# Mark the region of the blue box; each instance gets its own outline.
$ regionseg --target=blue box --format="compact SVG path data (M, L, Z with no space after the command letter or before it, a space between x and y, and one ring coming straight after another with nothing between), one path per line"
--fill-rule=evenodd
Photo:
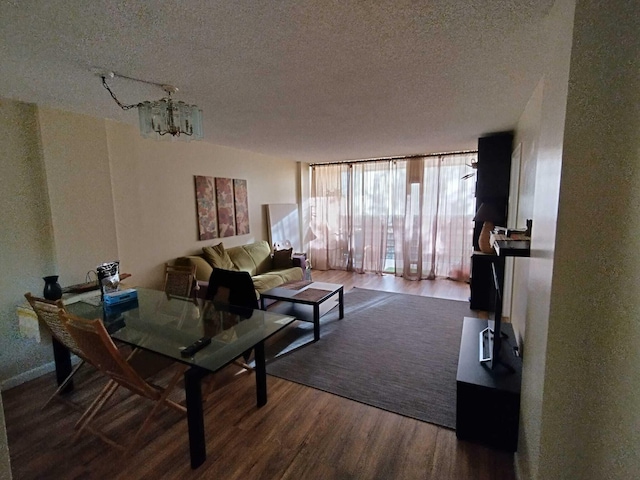
M137 290L132 288L109 293L104 294L104 301L105 305L115 305L127 302L134 300L137 300L138 296L137 294Z

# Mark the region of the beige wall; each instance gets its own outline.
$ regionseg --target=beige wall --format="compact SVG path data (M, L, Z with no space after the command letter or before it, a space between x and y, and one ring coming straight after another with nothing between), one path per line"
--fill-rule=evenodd
M536 166L540 133L541 113L545 81L543 77L539 82L529 100L517 126L513 144L520 147L521 162L518 173L512 168L512 176L519 173L519 178L515 179L518 183L517 215L514 224L516 226L525 226L527 219L533 219L533 207L534 203ZM523 339L526 329L526 312L528 301L528 286L529 260L514 258L509 263L512 269L513 275L512 293L509 314L518 342L522 349L522 353L525 354ZM505 275L505 285L508 280ZM510 198L510 203L515 200Z
M52 360L51 347L22 338L19 334L16 307L24 302L24 293L29 291L38 294L42 294L44 283L41 277L57 273L56 269L51 220L46 180L41 152L36 107L31 105L0 99L0 156L1 162L0 189L0 271L0 382L35 368Z
M518 125L516 137L516 142L522 142L523 158L520 211L522 215L533 219L531 259L516 259L513 295L513 313L515 328L522 334L526 332L523 342L523 374L519 444L516 459L517 469L523 479L554 478L539 476L544 413L546 404L545 393L545 373L547 366L547 336L551 301L555 248L555 241L562 159L562 150L571 46L574 1L557 1L546 21L548 59L542 84L534 92ZM525 261L528 265L517 265Z
M43 108L38 108L42 149L45 165L55 242L57 265L61 286L84 282L88 272L100 263L117 259L118 254L106 135L105 123L103 119Z
M640 259L640 72L640 19L637 2L614 0L607 3L604 9L599 2L577 2L576 9L565 126L559 212L547 346L539 478L621 479L637 478L640 468Z
M637 62L640 57L640 26L634 2L619 1L609 2L606 9L588 2L557 2L550 16L550 56L541 92L535 91L518 125L516 141L523 143L523 157L532 159L536 168L524 175L523 204L528 205L527 191L533 186L532 210L533 216L532 256L515 275L513 308L514 322L524 341L524 359L519 450L515 458L520 479L605 479L634 478L640 470L640 421L637 413L640 409L640 306L639 299L640 195L640 114L640 89Z

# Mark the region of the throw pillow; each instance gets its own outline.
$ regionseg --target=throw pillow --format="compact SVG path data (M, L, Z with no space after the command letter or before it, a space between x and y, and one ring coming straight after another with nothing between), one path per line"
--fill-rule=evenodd
M272 262L273 269L279 269L290 268L293 266L292 259L292 253L293 249L291 248L284 250L278 250L274 251L273 255Z
M203 256L212 267L228 270L233 270L235 269L234 265L224 247L222 243L217 244L217 245L209 247L203 247Z

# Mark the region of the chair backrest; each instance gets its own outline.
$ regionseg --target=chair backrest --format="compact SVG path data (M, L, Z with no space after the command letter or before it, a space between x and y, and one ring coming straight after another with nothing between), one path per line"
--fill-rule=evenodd
M196 265L175 265L165 264L165 279L163 291L168 295L184 297L191 297L195 285Z
M234 271L214 268L210 277L206 297L206 299L220 304L226 304L235 307L240 307L250 316L250 311L259 308L254 285L249 273L242 271Z
M97 368L122 386L150 399L157 399L159 395L158 391L149 385L135 370L120 353L107 331L101 319L90 320L78 317L63 311L58 311L61 320L75 341L83 355Z
M75 341L60 318L58 312L65 309L61 300L52 301L34 296L26 292L25 297L35 312L39 320L45 324L54 338L69 349L73 353L83 359L85 358Z

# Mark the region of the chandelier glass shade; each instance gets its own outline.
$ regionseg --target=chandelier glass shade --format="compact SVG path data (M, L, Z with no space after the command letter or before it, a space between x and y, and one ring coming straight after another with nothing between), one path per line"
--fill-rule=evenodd
M187 140L199 140L203 139L202 110L195 105L187 104L181 101L175 102L170 96L179 90L174 86L133 78L97 68L91 70L101 78L102 84L120 108L127 110L137 107L139 115L139 124L141 135L146 138L177 138ZM167 96L157 101L146 101L136 104L126 105L120 102L107 83L107 78L112 79L118 77L129 80L154 85L160 87L166 92Z
M187 140L199 140L203 138L202 119L202 110L195 105L190 105L181 101L175 102L169 97L156 101L146 101L137 105L139 116L139 123L141 135L146 138L154 138L167 135L183 138Z

